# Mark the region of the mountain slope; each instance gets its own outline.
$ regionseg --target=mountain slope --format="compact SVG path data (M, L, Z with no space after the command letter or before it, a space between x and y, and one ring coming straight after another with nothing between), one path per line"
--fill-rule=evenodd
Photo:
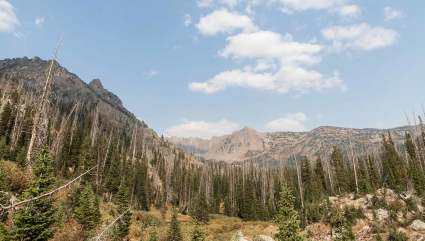
M186 138L170 137L169 140L188 152L201 156L207 159L223 160L228 162L249 160L260 161L274 161L285 160L294 154L304 156L311 158L316 158L317 154L324 155L329 154L333 146L337 146L344 150L349 150L350 144L350 136L353 149L358 150L376 151L380 147L382 135L390 132L397 143L403 141L405 131L412 130L408 127L403 127L386 130L382 129L359 129L343 128L326 126L317 128L307 132L278 132L262 133L250 128L245 128L228 135L218 137L214 137L208 140L197 138Z
M64 176L71 176L76 172L89 168L83 155L90 155L91 161L99 165L100 169L96 175L100 176L95 182L102 182L105 187L112 186L106 179L113 175L121 175L120 172L125 173L129 162L134 167L139 162L146 170L148 176L150 201L155 202L163 202L163 195L167 199L174 193L170 176L176 161L187 166L199 163L190 155L186 155L172 144L160 137L142 121L138 120L133 114L124 107L121 100L115 95L104 88L100 80L96 79L87 84L77 76L55 62L53 74L53 83L46 108L41 111L41 121L37 125L38 136L35 150L48 146L52 152L55 159L57 172ZM39 100L46 78L50 63L37 57L29 59L25 57L10 59L0 60L0 114L5 121L1 135L7 136L7 142L12 154L10 159L16 159L15 154L27 149L34 118L35 112L40 110L39 105ZM120 168L119 173L115 174L113 168Z

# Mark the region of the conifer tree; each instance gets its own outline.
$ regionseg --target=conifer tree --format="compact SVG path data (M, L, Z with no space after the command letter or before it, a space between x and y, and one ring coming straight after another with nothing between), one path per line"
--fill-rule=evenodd
M204 241L206 240L205 235L202 229L198 223L195 223L192 233L191 237L191 241Z
M339 194L349 191L350 187L349 175L346 169L342 154L340 150L339 150L335 145L332 153L331 156L331 161L334 168L335 183Z
M180 224L177 218L178 213L176 208L174 207L173 209L171 221L167 234L167 236L166 241L183 241L182 235L181 233Z
M406 149L408 153L409 159L409 173L410 175L415 189L420 196L423 196L425 193L425 175L422 169L421 164L416 154L416 152L414 144L411 136L410 133L406 132L405 137L405 143Z
M285 183L281 188L280 196L279 200L277 204L277 213L274 220L278 227L278 232L275 236L276 239L280 241L301 241L305 239L299 234L300 228L300 223L299 216L295 208L295 199L289 187Z
M118 191L116 198L116 203L118 207L117 209L118 215L124 214L117 222L116 226L115 224L114 234L113 236L115 241L123 240L127 240L131 218L132 213L128 210L129 208L129 203L128 184L126 180L124 180L121 184Z
M314 182L312 183L316 183L315 188L319 194L323 195L326 189L326 176L323 167L322 161L319 157L316 161L314 171Z
M196 199L195 204L194 210L192 212L192 217L198 222L202 223L206 223L209 221L208 210L208 206L205 195L202 193L200 193Z
M93 230L100 221L99 201L90 184L87 184L82 191L79 196L74 211L74 216L79 223L83 226L86 237L89 237L92 233Z
M395 145L390 134L388 134L388 137L383 136L383 145L384 149L382 155L383 177L383 183L394 189L397 191L401 191L406 189L407 183L407 174L405 162L401 159L396 149L395 150Z
M4 160L8 158L9 150L8 146L6 142L6 137L2 136L0 136L0 160Z
M370 183L373 189L376 190L380 185L380 181L378 169L377 169L374 158L370 155L369 155L367 160L368 172L369 173Z
M13 215L14 224L12 232L13 238L17 240L33 240L42 241L50 239L53 234L51 227L55 222L54 217L55 209L52 204L53 201L51 197L43 197L45 198L38 199L31 202L26 206L17 210ZM34 177L29 188L22 197L27 198L35 197L47 192L54 186L55 182L53 163L53 160L49 152L45 148L38 154L33 167L33 173Z
M317 193L314 192L318 191L313 187L313 182L317 182L317 180L313 180L312 175L311 161L306 158L302 160L301 169L301 174L303 187L304 197L304 201L307 202L311 202L317 197L315 197Z

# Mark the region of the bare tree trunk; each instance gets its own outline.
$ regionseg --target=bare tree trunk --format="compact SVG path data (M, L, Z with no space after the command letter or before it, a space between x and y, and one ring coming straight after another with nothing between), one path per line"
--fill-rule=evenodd
M300 197L302 209L304 210L304 193L302 180L301 175L301 167L298 162L296 155L293 155L295 160L297 173L298 186L299 186Z
M58 47L55 49L53 59L51 60L48 72L40 100L38 104L39 109L36 112L33 121L33 125L32 129L31 136L26 157L27 158L29 170L32 171L32 157L34 145L37 138L40 122L40 118L42 114L45 110L45 106L47 102L48 97L50 93L50 89L52 81L53 72L54 70L54 66L61 43L61 41L60 40Z
M356 161L354 155L353 147L352 145L351 138L352 134L350 130L349 141L349 143L351 155L351 158L354 170L355 181L356 189L356 193L359 194L358 179L357 172L357 168Z

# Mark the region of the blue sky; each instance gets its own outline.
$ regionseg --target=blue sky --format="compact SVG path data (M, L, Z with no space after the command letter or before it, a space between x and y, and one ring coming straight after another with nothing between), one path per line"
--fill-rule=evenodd
M99 1L54 1L0 0L0 59L23 56L49 58L60 37L65 40L58 56L61 64L88 82L94 78L100 78L106 88L120 96L127 108L157 131L168 135L208 137L228 133L246 126L263 131L307 130L323 125L387 128L406 124L404 113L421 112L425 97L423 93L425 85L425 17L423 13L425 1L289 0L213 0Z

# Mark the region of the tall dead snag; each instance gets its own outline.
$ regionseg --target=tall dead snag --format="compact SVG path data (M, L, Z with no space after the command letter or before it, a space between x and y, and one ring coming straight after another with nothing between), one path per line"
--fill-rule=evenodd
M298 162L296 155L293 155L295 160L297 175L297 179L299 188L301 204L302 209L304 210L304 193L302 180L301 175L301 166Z
M351 158L354 170L355 183L356 187L356 192L358 195L359 191L358 180L357 171L356 158L354 157L354 153L351 139L352 133L350 130L349 141L349 143L351 155Z
M90 138L91 136L91 147L93 148L95 143L99 127L99 106L96 106L95 112L94 112L92 124Z
M61 149L62 144L63 146L63 141L65 137L64 134L68 125L69 125L71 118L75 111L78 107L80 103L78 102L76 103L75 103L70 111L67 116L62 119L60 126L60 128L54 141L52 147L53 153L54 153L56 157L58 157Z
M32 169L32 156L35 143L39 138L39 131L42 124L43 114L45 114L46 109L46 105L50 92L53 79L54 66L57 59L57 55L61 44L61 40L57 47L54 51L54 54L49 66L48 71L42 93L37 106L38 108L34 116L32 129L31 133L31 137L28 148L26 158L28 162L28 166L31 171Z

